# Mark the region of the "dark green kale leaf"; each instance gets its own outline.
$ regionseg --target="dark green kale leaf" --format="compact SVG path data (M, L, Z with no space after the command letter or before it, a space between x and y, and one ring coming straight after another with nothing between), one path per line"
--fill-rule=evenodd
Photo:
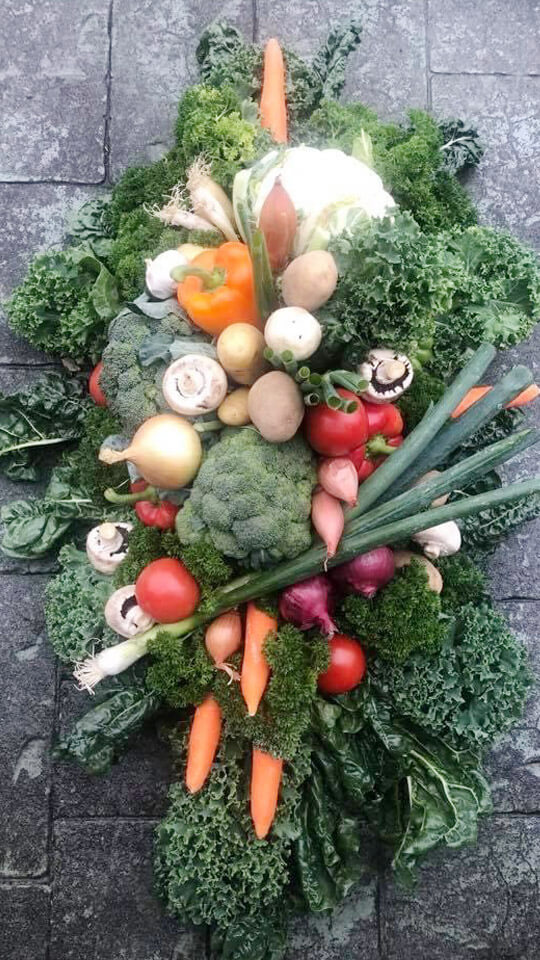
M479 140L478 133L474 127L468 127L462 119L441 121L439 125L444 141L439 148L443 156L442 168L450 174L455 174L465 169L475 167L480 163L484 150Z
M481 559L492 552L501 541L516 531L525 523L540 517L540 495L536 494L531 496L484 510L473 516L462 519L459 523L461 529L463 548L471 558ZM453 500L486 492L503 486L498 472L494 470L458 491L454 491L451 498Z
M219 87L226 84L232 86L240 98L259 99L262 74L262 52L260 48L246 42L244 38L234 26L223 21L215 21L202 34L196 49L196 54L201 80L206 84Z
M56 372L44 374L34 383L8 395L0 395L0 468L11 480L38 480L39 469L44 454L61 448L81 435L84 419L88 406L86 385L79 379L66 377Z
M61 570L47 585L45 597L45 615L48 637L56 655L64 662L73 663L91 654L93 649L100 646L105 632L104 607L114 588L111 577L99 573L89 562L85 552L77 549L71 545L66 545L60 551L58 558ZM115 635L113 642L118 642Z

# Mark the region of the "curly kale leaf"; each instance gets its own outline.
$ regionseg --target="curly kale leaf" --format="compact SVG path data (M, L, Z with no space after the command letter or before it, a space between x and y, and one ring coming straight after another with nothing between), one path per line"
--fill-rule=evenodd
M77 362L87 359L97 360L105 340L106 324L119 309L118 293L113 276L88 246L83 245L60 252L42 254L33 261L24 280L15 290L6 308L11 328L34 346L47 352L73 357Z
M225 85L232 86L239 97L259 100L262 72L262 51L257 47L248 43L234 26L222 21L216 21L206 28L199 41L196 51L196 55L201 79L205 84L218 87Z
M488 581L485 575L467 555L461 552L455 555L440 558L436 564L443 578L443 588L441 596L442 611L451 615L465 605L470 604L478 606L487 603L489 599Z
M157 889L171 913L184 923L209 924L216 928L219 940L237 942L237 924L260 923L262 940L268 936L267 925L269 917L274 927L276 912L286 915L286 892L289 881L289 864L292 840L299 830L298 818L299 788L308 771L308 764L299 758L292 769L285 768L278 811L269 840L256 840L249 814L249 745L225 738L204 790L191 796L182 783L174 784L169 792L170 806L167 815L157 828L155 847L155 872Z
M504 617L486 605L480 606L470 603L455 611L456 621L438 651L428 655L416 653L403 663L376 660L370 671L371 681L397 712L461 749L475 749L487 747L502 735L521 717L531 681L525 649L509 628Z
M99 647L105 631L104 607L114 588L111 577L101 574L92 567L85 552L66 544L60 551L58 558L61 570L47 585L45 596L45 618L49 640L56 654L62 662L73 663L90 654L95 647Z
M336 291L324 309L324 343L329 350L344 353L349 363L363 359L365 351L375 344L404 350L412 358L430 348L435 330L435 317L449 311L456 282L456 268L439 237L424 235L409 214L397 214L391 218L370 220L353 234L336 238L331 245L331 252L337 257L340 275Z
M76 439L81 435L84 419L88 406L86 385L79 379L66 377L55 372L42 375L36 382L8 395L0 395L0 468L11 480L37 480L44 453L62 449L63 445Z
M401 569L393 580L371 601L359 595L352 595L346 598L341 608L341 617L344 625L362 641L374 649L385 662L398 663L408 658L415 650L430 651L440 646L447 631L447 625L441 617L441 602L439 596L429 588L427 572L420 563L413 561L410 565Z
M484 510L473 516L462 519L459 523L462 536L462 548L473 558L481 559L492 552L501 541L516 531L525 523L540 518L540 495L536 494L525 498ZM502 481L497 471L493 470L464 488L452 494L451 499L458 499L465 496L472 496L502 487Z
M254 429L225 430L219 441L209 451L193 484L190 498L177 516L176 527L180 542L185 545L193 544L206 533L217 550L247 566L256 568L296 556L311 545L310 513L312 489L316 481L312 453L300 436L281 444L268 443Z

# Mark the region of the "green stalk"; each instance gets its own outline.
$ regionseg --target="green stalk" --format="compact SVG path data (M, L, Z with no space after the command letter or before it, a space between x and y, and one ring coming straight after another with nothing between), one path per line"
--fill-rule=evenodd
M373 529L380 525L399 520L430 505L433 500L445 493L449 493L475 480L501 464L509 460L525 449L540 441L540 432L532 429L526 429L494 443L463 460L436 476L410 489L395 497L389 502L385 501L367 513L347 523L346 530L359 532Z
M271 269L264 235L259 228L253 231L250 243L250 251L252 259L255 289L257 302L261 318L264 322L276 307L276 297L273 277Z
M349 520L363 513L382 496L420 455L440 430L469 389L481 379L485 371L496 355L496 349L490 344L482 344L450 386L437 404L429 409L422 420L406 438L404 442L362 485L362 495L357 505L346 513Z
M451 453L465 440L479 430L497 414L513 398L533 381L532 372L525 366L516 366L505 375L484 397L458 418L444 426L434 441L401 475L398 480L386 493L387 498L393 497L407 487L416 479L446 460Z
M140 491L124 494L118 494L114 488L107 488L104 492L104 496L107 501L114 504L132 504L143 501L149 501L157 506L161 501L156 489L153 485L149 485Z
M160 624L141 635L141 640L150 640L163 630L176 637L184 635L226 610L231 609L243 603L272 593L321 572L326 568L339 565L375 547L403 541L418 531L452 520L457 520L514 500L522 499L540 493L540 477L531 480L512 484L505 487L416 513L371 529L346 531L335 556L327 561L325 545L316 546L298 557L260 574L246 574L215 592L212 603L203 611L185 620L165 626Z

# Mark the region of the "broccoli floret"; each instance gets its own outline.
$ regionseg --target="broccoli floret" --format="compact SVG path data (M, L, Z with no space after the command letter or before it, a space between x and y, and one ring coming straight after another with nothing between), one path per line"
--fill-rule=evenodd
M247 566L256 568L298 555L311 545L310 513L311 495L315 480L313 455L300 436L282 444L269 444L254 429L225 430L220 441L211 448L194 482L190 498L177 517L177 533L182 544L194 544L206 532L217 550Z
M422 369L416 371L411 385L402 396L397 404L403 416L408 433L421 421L431 404L435 404L440 400L446 389L444 382Z
M372 601L356 595L345 598L341 612L341 620L345 629L351 632L368 646L374 648L384 661L399 662L407 659L415 650L430 651L439 647L447 631L447 626L441 616L441 602L439 596L429 588L427 571L419 562L414 562L398 571L395 578Z
M161 390L161 381L167 364L159 363L142 368L138 359L138 351L142 341L160 325L154 322L126 311L111 324L109 331L109 341L103 353L103 368L100 378L100 384L107 398L109 408L121 421L124 431L131 436L143 421L165 409L166 405Z

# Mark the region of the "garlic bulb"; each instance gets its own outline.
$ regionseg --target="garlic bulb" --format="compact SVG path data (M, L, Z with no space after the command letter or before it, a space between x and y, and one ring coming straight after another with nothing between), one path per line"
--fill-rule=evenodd
M414 534L411 539L419 544L422 548L425 555L431 559L452 555L458 552L461 546L461 534L458 525L453 521L449 521L439 525L420 531Z
M146 270L145 281L149 294L159 300L167 299L175 294L178 284L170 276L172 269L187 265L187 258L177 249L165 251L157 256L154 260L150 259L145 260Z

